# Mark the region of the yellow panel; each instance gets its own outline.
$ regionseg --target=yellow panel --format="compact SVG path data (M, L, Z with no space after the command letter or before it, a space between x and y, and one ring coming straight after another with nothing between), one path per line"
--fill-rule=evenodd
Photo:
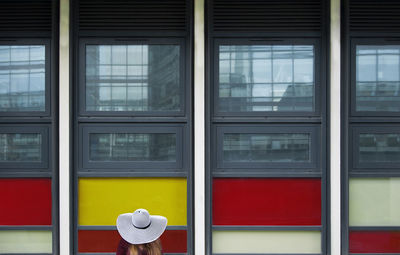
M132 212L139 208L144 208L154 215L161 215L167 217L168 221L168 225L187 225L187 189L186 178L80 178L78 190L78 216L80 225L115 225L118 214Z
M0 253L25 253L23 254L32 253L52 253L52 231L39 231L17 230L5 230L0 232Z
M400 178L351 178L349 184L349 226L396 226L400 225Z
M214 254L223 253L240 253L244 254L251 253L256 254L275 253L321 253L321 233L318 231L213 231L212 235L212 245Z

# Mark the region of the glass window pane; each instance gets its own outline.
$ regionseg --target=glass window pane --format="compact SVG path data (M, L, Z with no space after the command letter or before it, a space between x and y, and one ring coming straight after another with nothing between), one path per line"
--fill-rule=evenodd
M2 163L13 162L11 163L26 162L41 162L42 158L42 135L39 133L0 133L0 162Z
M392 231L376 230L372 231L364 230L362 231L350 231L349 236L349 252L354 254L355 253L366 253L383 254L387 253L392 254L400 254L400 231Z
M231 133L233 134L225 133L223 140L223 157L224 161L233 162L272 162L283 163L306 162L310 162L311 160L310 153L311 143L310 134L285 134L281 133L269 134L243 134Z
M181 111L182 105L180 78L180 45L86 45L86 111L136 111L140 112L151 111Z
M0 212L0 225L52 225L52 182L51 178L0 178L0 202L2 209ZM30 215L26 215L28 211Z
M166 134L132 133L90 133L90 160L93 161L168 161L176 161L176 134Z
M222 178L218 177L213 179L212 184L212 221L213 225L238 226L254 226L261 225L280 226L284 225L291 226L317 226L321 225L321 180L318 178Z
M186 178L142 178L80 178L78 186L78 199L79 203L78 208L78 225L105 226L103 225L115 226L116 219L120 213L132 212L137 208L146 208L151 214L160 215L167 217L169 225L176 225L183 226L187 225L187 182ZM138 191L146 191L139 195Z
M264 45L221 45L219 48L219 80L218 84L219 88L218 109L221 112L230 112L285 111L305 111L310 112L314 110L314 90L315 86L314 71L314 47L310 45L299 46L289 45L284 46L276 45L272 46Z
M280 253L287 254L292 253L299 254L303 253L310 254L321 254L321 233L318 231L212 231L212 244L213 254L259 254L269 254L267 253L276 254Z
M111 253L115 254L118 246L121 240L121 237L117 230L78 230L78 253ZM187 230L172 230L166 229L163 233L160 238L162 247L162 251L166 254L171 253L179 253L179 254L187 252Z
M400 133L389 133L385 134L373 133L360 133L359 136L359 163L400 163Z
M7 112L36 111L45 111L45 45L3 46L0 46L0 111Z
M40 253L52 253L52 231L30 230L0 230L0 253L17 253L21 254Z
M356 111L384 111L393 112L400 111L400 96L399 92L400 88L400 46L394 45L358 45L356 48Z
M349 182L349 226L400 226L400 178L351 178Z

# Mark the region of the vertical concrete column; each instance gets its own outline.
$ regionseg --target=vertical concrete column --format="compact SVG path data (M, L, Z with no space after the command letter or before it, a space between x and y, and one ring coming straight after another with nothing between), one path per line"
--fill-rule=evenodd
M70 5L69 0L60 0L60 22L59 55L59 135L59 201L60 229L60 255L71 255L70 244L70 191L70 112L70 91L69 87L70 83L70 66L69 62L70 56L69 38L70 10Z
M195 6L194 10L195 14L194 19L194 183L194 238L194 251L196 255L205 255L205 52L204 7L204 0L194 0Z
M341 249L341 89L340 78L341 74L340 69L340 58L341 54L340 45L341 40L340 39L340 0L331 0L330 41L330 167L331 213L331 217L330 221L331 231L330 235L331 239L331 255L340 255Z

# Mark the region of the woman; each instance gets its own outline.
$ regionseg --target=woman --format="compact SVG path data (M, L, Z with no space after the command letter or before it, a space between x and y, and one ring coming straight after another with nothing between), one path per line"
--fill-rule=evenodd
M122 238L117 249L117 255L162 255L161 243L159 238L164 231L167 225L167 219L162 216L150 215L146 209L139 209L132 213L127 213L119 215L117 219L117 229Z

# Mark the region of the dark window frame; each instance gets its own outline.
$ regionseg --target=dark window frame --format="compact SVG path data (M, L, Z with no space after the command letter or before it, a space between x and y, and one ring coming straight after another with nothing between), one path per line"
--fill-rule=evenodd
M52 61L51 51L52 53L51 44L51 39L7 39L3 40L0 40L0 46L11 46L44 45L45 47L45 94L44 92L45 100L45 111L6 111L0 112L0 117L51 117L51 107L52 103L51 97L52 93L51 91L52 85L51 83L52 79L51 74L52 70L51 65L52 67L51 59Z
M352 38L350 41L350 72L349 70L350 76L350 116L357 117L400 117L400 112L392 111L357 111L356 108L356 63L356 52L357 46L366 46L368 45L373 46L377 46L396 45L400 46L400 39L380 38L367 37L363 38Z
M303 117L307 116L316 117L320 116L322 111L321 106L321 94L325 90L326 84L321 73L322 68L321 64L323 61L323 55L321 51L321 38L273 38L275 39L267 38L239 38L213 38L213 49L212 51L214 56L212 65L213 67L213 71L211 75L211 81L213 89L212 106L212 116L217 117L246 117L250 116L252 117L269 116L278 117L276 116L288 117L292 116L297 117ZM300 45L312 45L314 49L314 111L261 111L253 112L249 111L237 112L221 112L218 110L219 88L219 45Z
M101 37L97 38L81 38L79 41L79 58L78 85L79 98L78 101L78 108L79 116L88 117L88 116L103 117L152 117L183 117L189 115L189 108L186 103L190 101L190 94L189 96L190 89L187 88L188 84L191 84L189 75L187 75L189 72L190 66L186 65L188 61L185 38L153 38L149 37L141 38L104 38ZM86 111L86 83L85 79L86 71L86 45L144 45L180 45L180 87L179 87L181 103L181 110L177 111Z
M117 169L118 172L123 172L150 173L148 172L176 173L185 172L188 168L188 164L187 160L189 151L187 143L183 143L186 137L185 133L186 125L184 124L155 124L157 125L141 124L130 125L128 124L111 124L80 124L80 139L79 144L80 152L79 167L78 172L94 172L99 173L103 172L112 173L111 169ZM167 133L176 133L176 162L132 161L134 162L126 161L117 162L115 161L104 161L94 162L89 160L89 151L90 147L89 140L89 134L94 133L109 133L107 132L114 133L158 133L162 134Z
M400 136L400 132L399 128L394 125L382 124L378 125L376 124L368 125L364 125L356 124L354 125L350 125L350 129L349 132L351 144L349 149L351 153L349 165L352 167L348 170L351 172L371 172L375 173L396 172L400 172L400 164L398 163L372 162L366 163L359 163L359 135L366 132L376 134L398 133Z
M321 172L321 159L320 150L321 152L320 129L317 125L278 125L264 125L260 124L256 125L237 124L233 125L214 125L214 132L215 136L212 155L216 155L214 159L213 172L234 172L244 174L250 171L263 172L272 172L278 170L278 172L291 172L295 171L302 172ZM277 162L223 162L223 137L225 133L262 134L271 134L278 133L291 134L300 133L309 134L311 139L309 148L310 162L279 163Z
M51 145L51 124L42 124L38 125L34 124L8 124L0 126L0 133L37 133L41 134L42 138L41 151L41 162L19 162L13 163L9 162L5 163L1 162L0 165L0 173L17 173L21 172L26 173L31 173L46 172L50 173L51 169L52 162L52 156L50 156L52 150Z

